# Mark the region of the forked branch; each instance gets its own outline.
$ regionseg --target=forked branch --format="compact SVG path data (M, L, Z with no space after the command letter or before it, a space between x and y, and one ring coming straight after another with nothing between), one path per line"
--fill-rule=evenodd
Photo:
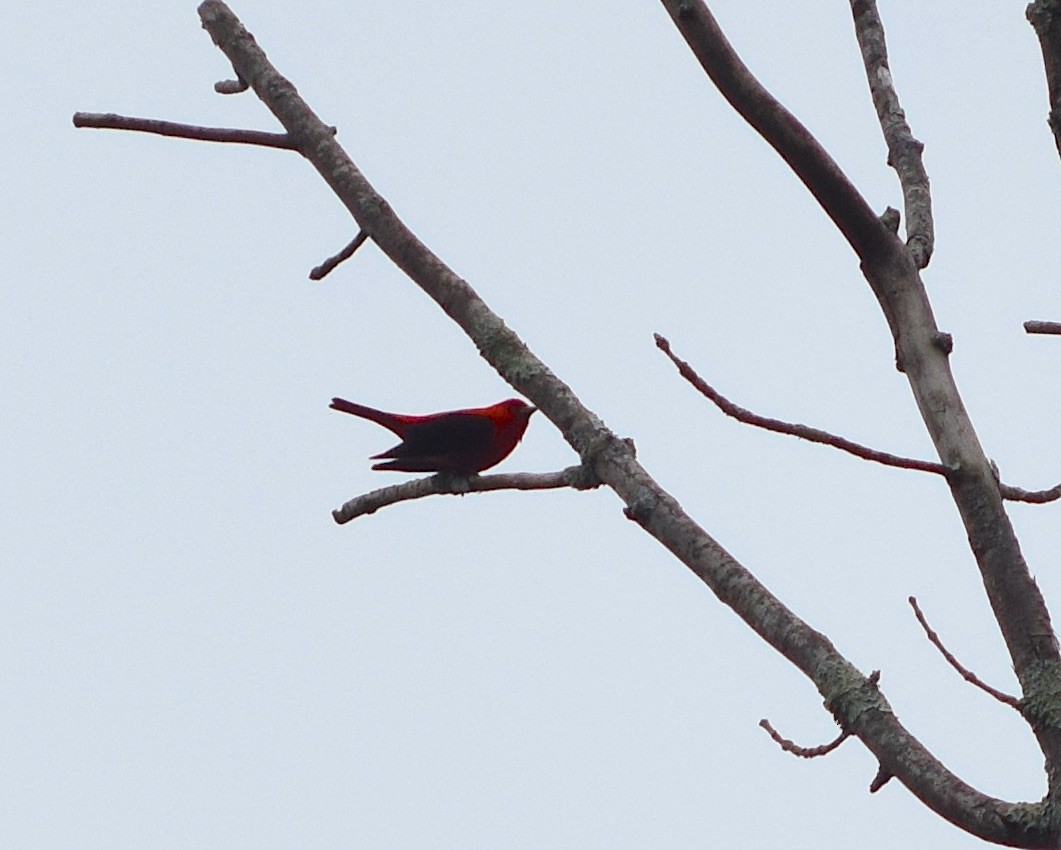
M361 229L468 334L482 355L512 386L542 410L593 471L593 475L616 492L633 518L698 576L755 631L811 679L842 728L859 737L880 761L882 775L894 775L935 811L971 833L990 841L1027 846L1055 846L1058 833L1040 805L1006 803L967 786L933 756L899 721L872 679L861 674L825 637L790 611L679 506L637 461L630 446L611 431L544 365L467 284L414 236L336 142L333 131L321 122L292 86L268 61L262 49L220 0L208 0L199 7L203 25L232 62L239 83L225 90L252 87L352 214ZM888 257L897 240L878 220L839 169L804 128L766 94L727 45L719 53L724 78L735 85L734 101L781 144L785 155L866 264L875 257ZM699 34L705 22L702 3L666 3L692 35Z
M1039 822L1035 811L984 795L959 780L901 725L879 690L823 636L793 614L717 542L706 533L642 467L627 444L604 426L489 308L474 291L413 235L358 169L289 82L278 73L232 13L219 0L209 0L200 6L200 14L215 42L231 60L239 78L248 82L290 133L301 141L299 148L347 206L360 228L370 231L374 242L468 334L484 357L512 386L544 412L602 481L626 503L628 514L680 559L761 636L813 680L834 715L872 750L884 767L911 788L931 808L968 830L990 840L1009 841ZM858 225L845 229L865 253L893 239L863 202ZM831 207L852 200L849 193L835 186L825 192Z
M874 218L863 199L803 126L761 87L736 55L702 0L662 0L678 29L709 76L730 103L792 167L857 252L862 271L880 305L892 333L896 353L942 465L948 470L947 482L960 515L988 597L1022 687L1024 716L1044 753L1049 785L1048 802L1030 822L1014 826L1009 837L988 839L1025 846L1056 846L1061 843L1061 710L1057 709L1061 687L1061 654L1042 593L1032 577L1004 505L993 466L979 442L949 366L950 345L936 323L913 251L898 240L885 223ZM982 837L978 807L970 807L967 800L949 814L929 799L931 790L889 764L883 753L867 742L879 757L884 772L895 776L941 814Z

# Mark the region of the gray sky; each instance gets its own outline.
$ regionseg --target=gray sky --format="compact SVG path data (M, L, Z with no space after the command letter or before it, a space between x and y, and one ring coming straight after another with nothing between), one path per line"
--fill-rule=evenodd
M876 764L858 741L812 763L783 754L756 725L762 716L805 745L832 739L837 731L813 687L630 521L611 492L475 495L399 505L338 528L329 511L353 495L409 476L370 472L366 457L394 443L387 431L326 409L332 394L407 413L491 403L512 394L450 321L370 245L320 285L305 275L353 236L352 221L313 170L295 154L72 128L73 111L107 111L215 125L277 129L254 96L219 97L211 85L232 72L199 25L194 2L8 4L0 18L5 103L2 352L4 506L0 582L0 845L7 847L827 847L982 847L925 809L896 782L869 796ZM863 670L882 669L882 688L904 723L959 775L985 792L1020 801L1042 796L1041 755L1019 717L964 684L925 641L905 602L912 593L958 657L993 685L1017 688L954 508L941 480L882 468L728 421L684 384L651 343L658 330L719 389L755 411L824 427L886 450L929 457L931 450L875 302L847 245L780 160L720 99L656 1L603 4L237 0L232 7L400 214L617 432L635 439L642 462L712 534ZM1037 489L1061 479L1056 406L1061 343L1021 332L1026 318L1061 319L1061 191L1038 45L1018 2L881 3L897 86L932 177L939 243L925 278L942 328L955 335L954 369L981 438L1008 482ZM729 37L761 80L818 135L875 207L902 206L868 96L846 3L731 3L712 4ZM1039 584L1057 606L1058 507L1013 506L1010 511ZM576 458L540 415L503 469L546 471Z

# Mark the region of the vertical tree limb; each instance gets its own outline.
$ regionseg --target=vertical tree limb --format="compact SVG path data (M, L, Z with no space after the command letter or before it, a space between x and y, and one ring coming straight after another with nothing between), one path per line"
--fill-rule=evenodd
M1042 52L1048 87L1049 108L1048 123L1052 132L1059 155L1061 155L1061 0L1035 0L1026 7L1026 17L1032 25L1039 39Z
M907 244L917 268L925 268L930 261L934 245L934 234L929 179L922 160L923 144L913 136L894 87L888 61L885 34L874 0L850 0L856 34L863 58L872 98L888 148L888 162L898 174L904 198Z

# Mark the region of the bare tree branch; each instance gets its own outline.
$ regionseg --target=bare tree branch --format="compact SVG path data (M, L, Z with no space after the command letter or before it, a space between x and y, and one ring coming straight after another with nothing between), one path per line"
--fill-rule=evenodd
M1000 492L1004 500L1035 504L1044 504L1061 499L1061 483L1045 490L1031 491L1003 483L999 483Z
M1058 834L1051 805L1010 803L988 796L963 783L903 727L872 679L861 674L825 637L797 617L683 511L636 460L631 446L604 426L488 307L473 289L421 243L368 182L292 85L273 68L256 42L220 0L208 0L198 8L204 26L232 63L239 81L230 88L250 86L278 119L374 242L462 328L497 372L545 413L599 479L615 491L626 505L626 512L692 570L755 631L812 679L840 726L858 736L877 757L883 771L898 778L932 809L967 831L991 841L1026 846L1055 846ZM764 124L779 135L798 172L857 251L898 341L900 328L912 338L899 346L905 362L914 358L913 382L920 379L927 347L931 348L939 330L926 335L918 322L907 323L905 293L890 290L907 282L898 273L914 268L904 247L881 223L814 139L771 98ZM945 464L955 461L982 491L978 466L935 434L939 424L922 409ZM696 32L700 30L702 3L664 1L675 17L691 18ZM1041 740L1051 729L1045 703L1041 706L1027 705L1025 712ZM955 494L980 562L983 532L965 510L964 493ZM1015 568L1005 527L987 559L1005 557L1008 568ZM1008 617L999 616L1011 650L1024 650L1023 635L1009 634ZM742 104L752 115L762 111L756 99L763 90L752 78L751 100ZM1049 658L1039 657L1045 684L1052 683ZM989 497L983 506L984 521L997 519ZM945 393L936 401L949 416L951 397ZM1028 624L1042 635L1042 622L1033 616ZM1018 675L1027 658L1016 651ZM735 57L727 44L723 65ZM991 563L984 567L985 584L992 575ZM959 418L957 431L964 437L966 423Z
M711 12L701 0L663 0L663 4L703 68L728 102L783 158L816 199L860 257L864 259L887 249L890 243L889 235L877 216L830 155L801 123L759 83L728 42Z
M836 749L851 736L850 732L844 731L833 741L826 744L810 747L803 747L780 735L770 723L768 719L764 718L758 723L783 750L799 757L809 759L827 755Z
M667 355L678 369L680 374L700 392L726 414L744 423L777 433L786 434L817 443L832 446L863 459L894 467L933 473L946 476L947 470L939 463L908 458L873 449L825 431L805 425L787 422L759 415L739 406L725 397L711 386L686 362L672 352L669 341L660 335L654 334L657 347Z
M936 646L949 664L968 682L979 688L1000 702L1020 711L1020 702L1017 698L991 687L960 663L953 654L948 651L935 631L931 628L921 610L915 597L911 595L908 600L914 611L916 617L931 643Z
M804 747L789 739L784 738L773 726L768 719L764 718L758 723L783 750L799 757L809 759L824 756L834 751L846 740L853 735L850 730L843 729L838 737L831 742L813 747ZM881 674L879 670L874 670L866 680L873 686L878 686Z
M1056 842L1061 832L1061 711L1057 708L1061 686L1061 653L1043 596L1032 577L1005 509L994 471L978 439L951 373L948 352L911 253L880 220L869 223L869 207L807 131L762 88L735 54L702 0L661 0L705 70L733 106L775 148L824 207L861 259L861 268L880 305L891 330L897 355L942 465L952 471L946 478L967 534L988 597L1023 690L1023 714L1036 737L1047 763L1049 818L1037 827L1045 832L1037 840ZM917 793L929 806L976 835L984 825L967 806L945 811L953 800L929 802L928 789L910 775L893 769L883 754L867 742L885 769ZM1026 825L1009 838L1026 846L1030 840Z
M870 794L877 792L894 777L882 764L877 772L869 787Z
M137 118L109 113L102 114L78 112L73 115L74 127L127 130L195 140L254 145L282 149L295 150L296 146L289 134L227 128L213 128L154 119Z
M888 163L896 170L904 196L907 239L907 244L917 268L925 268L930 261L934 245L934 232L929 181L922 159L923 144L913 136L894 87L888 62L885 34L874 0L850 0L856 35L863 57L872 97L888 148Z
M353 240L337 254L327 259L320 265L311 270L309 276L310 280L318 281L322 279L340 264L351 257L364 243L370 237L366 230L360 230Z
M400 502L423 498L432 495L446 494L461 495L474 492L486 492L500 490L537 490L571 488L581 490L592 489L602 485L586 467L579 465L555 472L538 474L526 473L497 474L486 476L458 477L450 475L437 474L381 488L354 498L332 512L336 524L344 524L361 516L372 514L381 508Z
M241 79L246 80L291 134L301 141L299 148L344 202L361 228L370 231L374 242L460 325L477 346L483 357L518 391L539 407L605 484L612 488L626 504L626 511L684 563L761 636L814 681L831 712L866 743L881 762L933 809L975 834L993 840L1006 840L1041 828L1041 815L1027 805L1006 803L978 792L957 778L902 726L878 689L835 649L826 638L797 617L683 511L680 505L637 463L631 447L605 427L487 306L477 294L412 234L357 168L290 83L273 68L255 41L221 1L209 0L200 6L200 17L216 43L228 56ZM875 243L871 230L856 227L851 235L868 250ZM889 235L866 206L873 228L885 238Z
M1025 322L1023 326L1026 332L1030 334L1061 334L1061 322L1041 321L1031 320Z
M1049 109L1048 123L1052 132L1059 155L1061 155L1061 2L1057 0L1035 0L1026 7L1026 16L1039 38L1048 85Z
M868 447L817 428L762 416L737 405L708 384L688 363L674 354L668 340L657 333L654 337L658 348L665 353L678 369L683 378L727 415L743 423L774 432L793 436L813 442L834 447L863 459L889 466L932 473L947 477L948 471L941 463L902 457ZM1061 499L1061 484L1047 490L1029 491L999 482L998 486L1004 499L1032 503L1045 503Z

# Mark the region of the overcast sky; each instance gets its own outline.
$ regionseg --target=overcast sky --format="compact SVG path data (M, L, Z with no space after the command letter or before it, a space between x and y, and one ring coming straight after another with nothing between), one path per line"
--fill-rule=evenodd
M339 528L329 512L354 495L410 476L370 471L367 457L394 444L378 426L327 410L333 394L408 413L485 404L513 395L460 331L371 244L321 284L306 273L353 237L353 222L313 170L294 153L72 128L73 111L109 111L212 125L279 129L253 94L221 98L211 86L232 71L200 26L193 1L4 5L0 84L7 108L3 147L2 464L6 494L0 518L0 846L16 848L553 847L980 847L892 783L870 796L876 763L857 740L811 763L781 752L756 725L762 717L807 746L833 739L837 730L812 685L632 522L611 491L480 494L403 503ZM1042 756L1019 716L963 683L922 636L905 600L915 594L952 651L990 683L1013 692L1016 684L948 490L936 477L884 468L732 422L693 393L651 343L659 331L720 390L754 411L819 426L892 452L931 458L931 449L875 301L848 246L787 168L717 95L658 2L565 3L236 0L232 7L396 210L615 431L636 441L639 458L702 525L865 672L880 668L884 693L908 728L967 782L1011 801L1043 796ZM1049 133L1041 54L1020 2L881 3L897 88L932 176L938 243L925 277L941 328L955 335L953 368L981 439L1008 483L1039 489L1061 480L1057 405L1061 341L1022 333L1024 319L1061 319L1061 167ZM730 39L759 78L817 134L877 210L902 204L869 97L846 3L712 3ZM1046 600L1061 606L1058 505L1009 509ZM577 459L540 414L502 470L549 471Z

